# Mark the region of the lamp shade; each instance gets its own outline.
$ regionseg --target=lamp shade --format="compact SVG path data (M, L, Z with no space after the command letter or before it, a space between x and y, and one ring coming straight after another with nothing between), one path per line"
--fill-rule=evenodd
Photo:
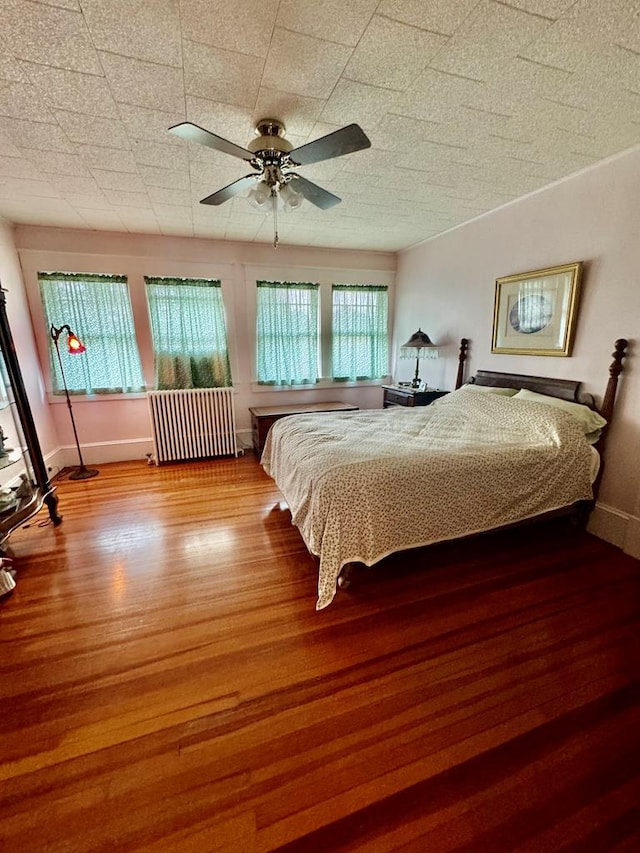
M80 354L85 352L86 348L80 340L73 332L69 332L68 335L67 342L68 352L71 354Z
M432 342L428 335L419 328L400 349L400 358L433 359L438 358L438 352L437 345Z
M401 348L413 348L417 349L425 347L434 347L435 345L430 339L428 335L419 328Z

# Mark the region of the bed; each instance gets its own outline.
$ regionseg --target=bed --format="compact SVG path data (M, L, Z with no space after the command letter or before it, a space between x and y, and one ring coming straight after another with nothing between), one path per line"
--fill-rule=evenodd
M427 407L293 415L276 422L268 434L261 460L264 470L275 480L309 551L319 558L317 610L331 604L340 580L354 562L370 566L392 553L507 526L571 507L592 505L601 475L607 426L612 416L617 385L627 342L617 341L608 384L599 412L592 398L580 396L580 382L481 370L462 386L462 367L467 347L462 341L456 390Z

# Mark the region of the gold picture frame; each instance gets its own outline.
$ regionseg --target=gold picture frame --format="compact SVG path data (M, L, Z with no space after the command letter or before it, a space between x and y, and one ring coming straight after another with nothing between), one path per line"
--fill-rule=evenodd
M496 281L492 344L492 353L552 356L570 356L575 330L582 269L582 262L567 264L499 278Z

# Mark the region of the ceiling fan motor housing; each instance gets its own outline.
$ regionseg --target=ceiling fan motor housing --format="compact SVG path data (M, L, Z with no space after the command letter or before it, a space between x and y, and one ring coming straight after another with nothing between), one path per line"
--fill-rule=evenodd
M276 152L279 154L286 154L292 150L294 146L283 137L286 129L283 123L276 119L261 119L256 126L256 130L257 138L250 141L247 148L250 152L258 154L264 159L270 154Z

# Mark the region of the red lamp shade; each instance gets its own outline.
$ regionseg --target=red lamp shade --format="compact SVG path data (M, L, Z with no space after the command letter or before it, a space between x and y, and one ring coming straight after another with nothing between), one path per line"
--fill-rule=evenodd
M67 341L68 351L71 354L78 354L86 352L86 348L76 335L70 331Z

